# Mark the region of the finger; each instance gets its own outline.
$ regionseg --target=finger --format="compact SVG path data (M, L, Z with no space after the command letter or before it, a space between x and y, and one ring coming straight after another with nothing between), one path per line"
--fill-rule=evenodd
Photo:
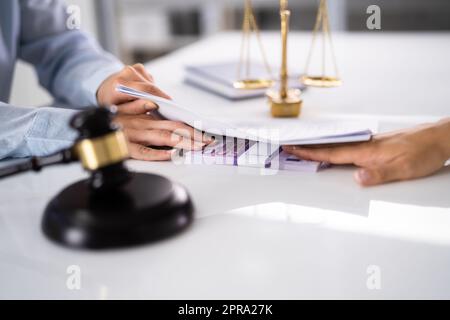
M131 66L127 65L120 73L118 79L124 81L122 80L129 81L135 81L139 82L141 81L147 82L148 80L144 78L134 67L135 66Z
M369 146L368 144L359 144L361 145L349 146L334 147L322 148L310 148L291 146L287 146L283 147L283 150L300 158L306 160L318 161L331 163L336 164L349 164L361 162L365 161L367 157L370 157Z
M154 111L158 109L157 105L149 101L139 99L137 100L117 105L117 109L118 113L122 114L133 115L141 115Z
M130 82L129 77L122 75L122 77L121 78L117 78L113 80L111 85L112 87L111 91L112 90L110 98L109 98L107 103L109 104L113 104L118 105L138 100L139 99L128 94L120 92L117 90L118 86L123 85Z
M130 143L129 146L130 154L132 159L144 161L167 161L171 160L172 154L173 151L161 150L156 150L134 143Z
M189 126L182 122L163 120L159 121L152 121L151 128L155 129L171 131L172 132L183 137L188 138L195 141L211 143L212 139L203 134L199 131Z
M134 89L152 94L166 99L170 99L172 98L160 89L154 84L153 83L145 82L139 81L141 82L133 81L125 81L124 85Z
M166 130L144 130L128 129L127 132L127 136L130 141L137 143L146 145L159 146L165 146L172 147L180 149L189 150L201 150L206 144L206 143L195 141L178 135Z
M153 85L147 83L147 82L143 83L140 79L134 80L129 80L129 78L122 78L115 80L113 86L114 90L111 101L115 104L118 105L138 100L139 99L135 97L126 93L121 92L117 90L117 87L121 86L121 85L146 92L149 92L155 95L157 95L159 89L158 89ZM152 93L149 88L153 88Z
M154 82L154 80L152 76L147 71L144 65L139 63L134 65L133 64L132 68L137 74L137 76L143 80L145 82L155 83Z
M120 85L125 85L139 90L143 86L137 86L138 83L149 86L142 91L144 91L169 99L171 97L163 92L153 84L152 78L147 74L147 77L143 76L140 72L137 72L133 66L127 66L121 72L118 78L115 79L112 84L113 88L113 93L111 99L112 103L116 104L120 104L136 100L136 98L131 96L127 94L116 91L116 88ZM148 87L152 88L154 89L152 91L148 91Z
M149 113L148 114L149 117L154 120L167 120L167 118L165 118L158 110L154 110L156 111L153 111Z
M187 150L201 150L209 143L197 141L181 136L180 136L172 132L172 136L171 140L175 142L176 142L177 138L179 139L177 144L169 145L173 147L173 148Z
M128 118L127 123L128 127L135 129L158 130L170 131L180 136L196 141L210 143L214 140L205 134L181 122L165 120L157 120L151 115L144 114L140 114L135 116L131 115Z
M397 164L390 164L374 168L362 168L357 170L354 175L355 180L362 186L372 186L395 181L406 179L406 177L404 177L402 168Z

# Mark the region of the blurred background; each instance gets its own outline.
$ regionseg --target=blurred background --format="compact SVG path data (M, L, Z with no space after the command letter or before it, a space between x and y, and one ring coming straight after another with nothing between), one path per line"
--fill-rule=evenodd
M239 30L242 22L244 0L66 0L68 4L78 5L81 10L81 27L98 39L102 46L126 63L145 62L169 53L209 35L222 31ZM374 4L380 6L382 13L382 30L369 32L417 32L450 30L450 0L329 0L330 17L333 31L350 32L366 32L367 7ZM35 75L31 67L23 63L18 63L11 101L14 105L30 106L48 104L51 100L47 93L38 87ZM318 0L290 0L289 5L292 11L291 29L296 30L311 30L315 19ZM253 0L254 9L261 30L279 30L278 0Z

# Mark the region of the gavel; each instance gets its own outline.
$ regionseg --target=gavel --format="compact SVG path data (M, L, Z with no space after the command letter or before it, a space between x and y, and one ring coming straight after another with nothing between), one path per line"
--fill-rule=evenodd
M74 115L69 125L80 133L73 146L46 157L34 157L24 162L0 170L0 178L28 171L38 171L51 165L66 164L79 161L90 174L89 178L75 183L64 189L50 201L45 210L42 222L42 230L47 237L59 244L69 247L83 249L107 249L134 246L157 241L181 232L189 226L193 219L194 208L190 196L184 187L162 176L144 173L130 172L124 164L129 157L126 137L121 129L113 123L115 108L95 107Z

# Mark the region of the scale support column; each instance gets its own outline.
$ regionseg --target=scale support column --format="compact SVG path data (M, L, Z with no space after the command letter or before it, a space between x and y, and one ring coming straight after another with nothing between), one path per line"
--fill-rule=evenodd
M280 0L281 33L282 43L282 59L280 75L280 90L269 90L267 94L271 108L271 113L273 117L298 117L300 114L302 105L301 92L297 89L290 89L288 81L289 77L288 72L288 54L287 54L290 13L288 9L288 0Z

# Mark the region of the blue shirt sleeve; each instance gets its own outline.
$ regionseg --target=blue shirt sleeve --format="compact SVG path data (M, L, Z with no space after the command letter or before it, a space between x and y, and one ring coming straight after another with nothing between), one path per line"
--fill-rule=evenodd
M20 17L21 21L20 42L18 52L19 57L35 66L41 85L47 89L57 100L75 106L97 105L96 93L100 85L106 78L122 69L123 65L116 58L102 50L94 40L80 30L70 30L67 25L68 17L67 8L63 1L55 0L41 1L25 0L20 0Z
M18 158L34 156L42 156L47 155L68 147L72 145L77 135L76 131L69 127L69 122L72 117L78 110L75 110L49 107L35 108L30 108L11 106L0 102L0 123L2 123L2 130L0 130L0 159L7 158Z
M40 84L50 92L56 100L73 107L93 106L97 104L96 94L99 86L107 77L120 70L124 67L116 58L102 50L94 40L84 33L78 30L69 30L66 25L68 16L64 2L59 0L38 1L34 0L18 0L20 10L18 54L19 58L34 65L37 72ZM68 125L70 119L76 111L68 109L50 107L40 108L27 108L13 106L0 102L0 159L47 155L71 145L76 138L76 134Z

